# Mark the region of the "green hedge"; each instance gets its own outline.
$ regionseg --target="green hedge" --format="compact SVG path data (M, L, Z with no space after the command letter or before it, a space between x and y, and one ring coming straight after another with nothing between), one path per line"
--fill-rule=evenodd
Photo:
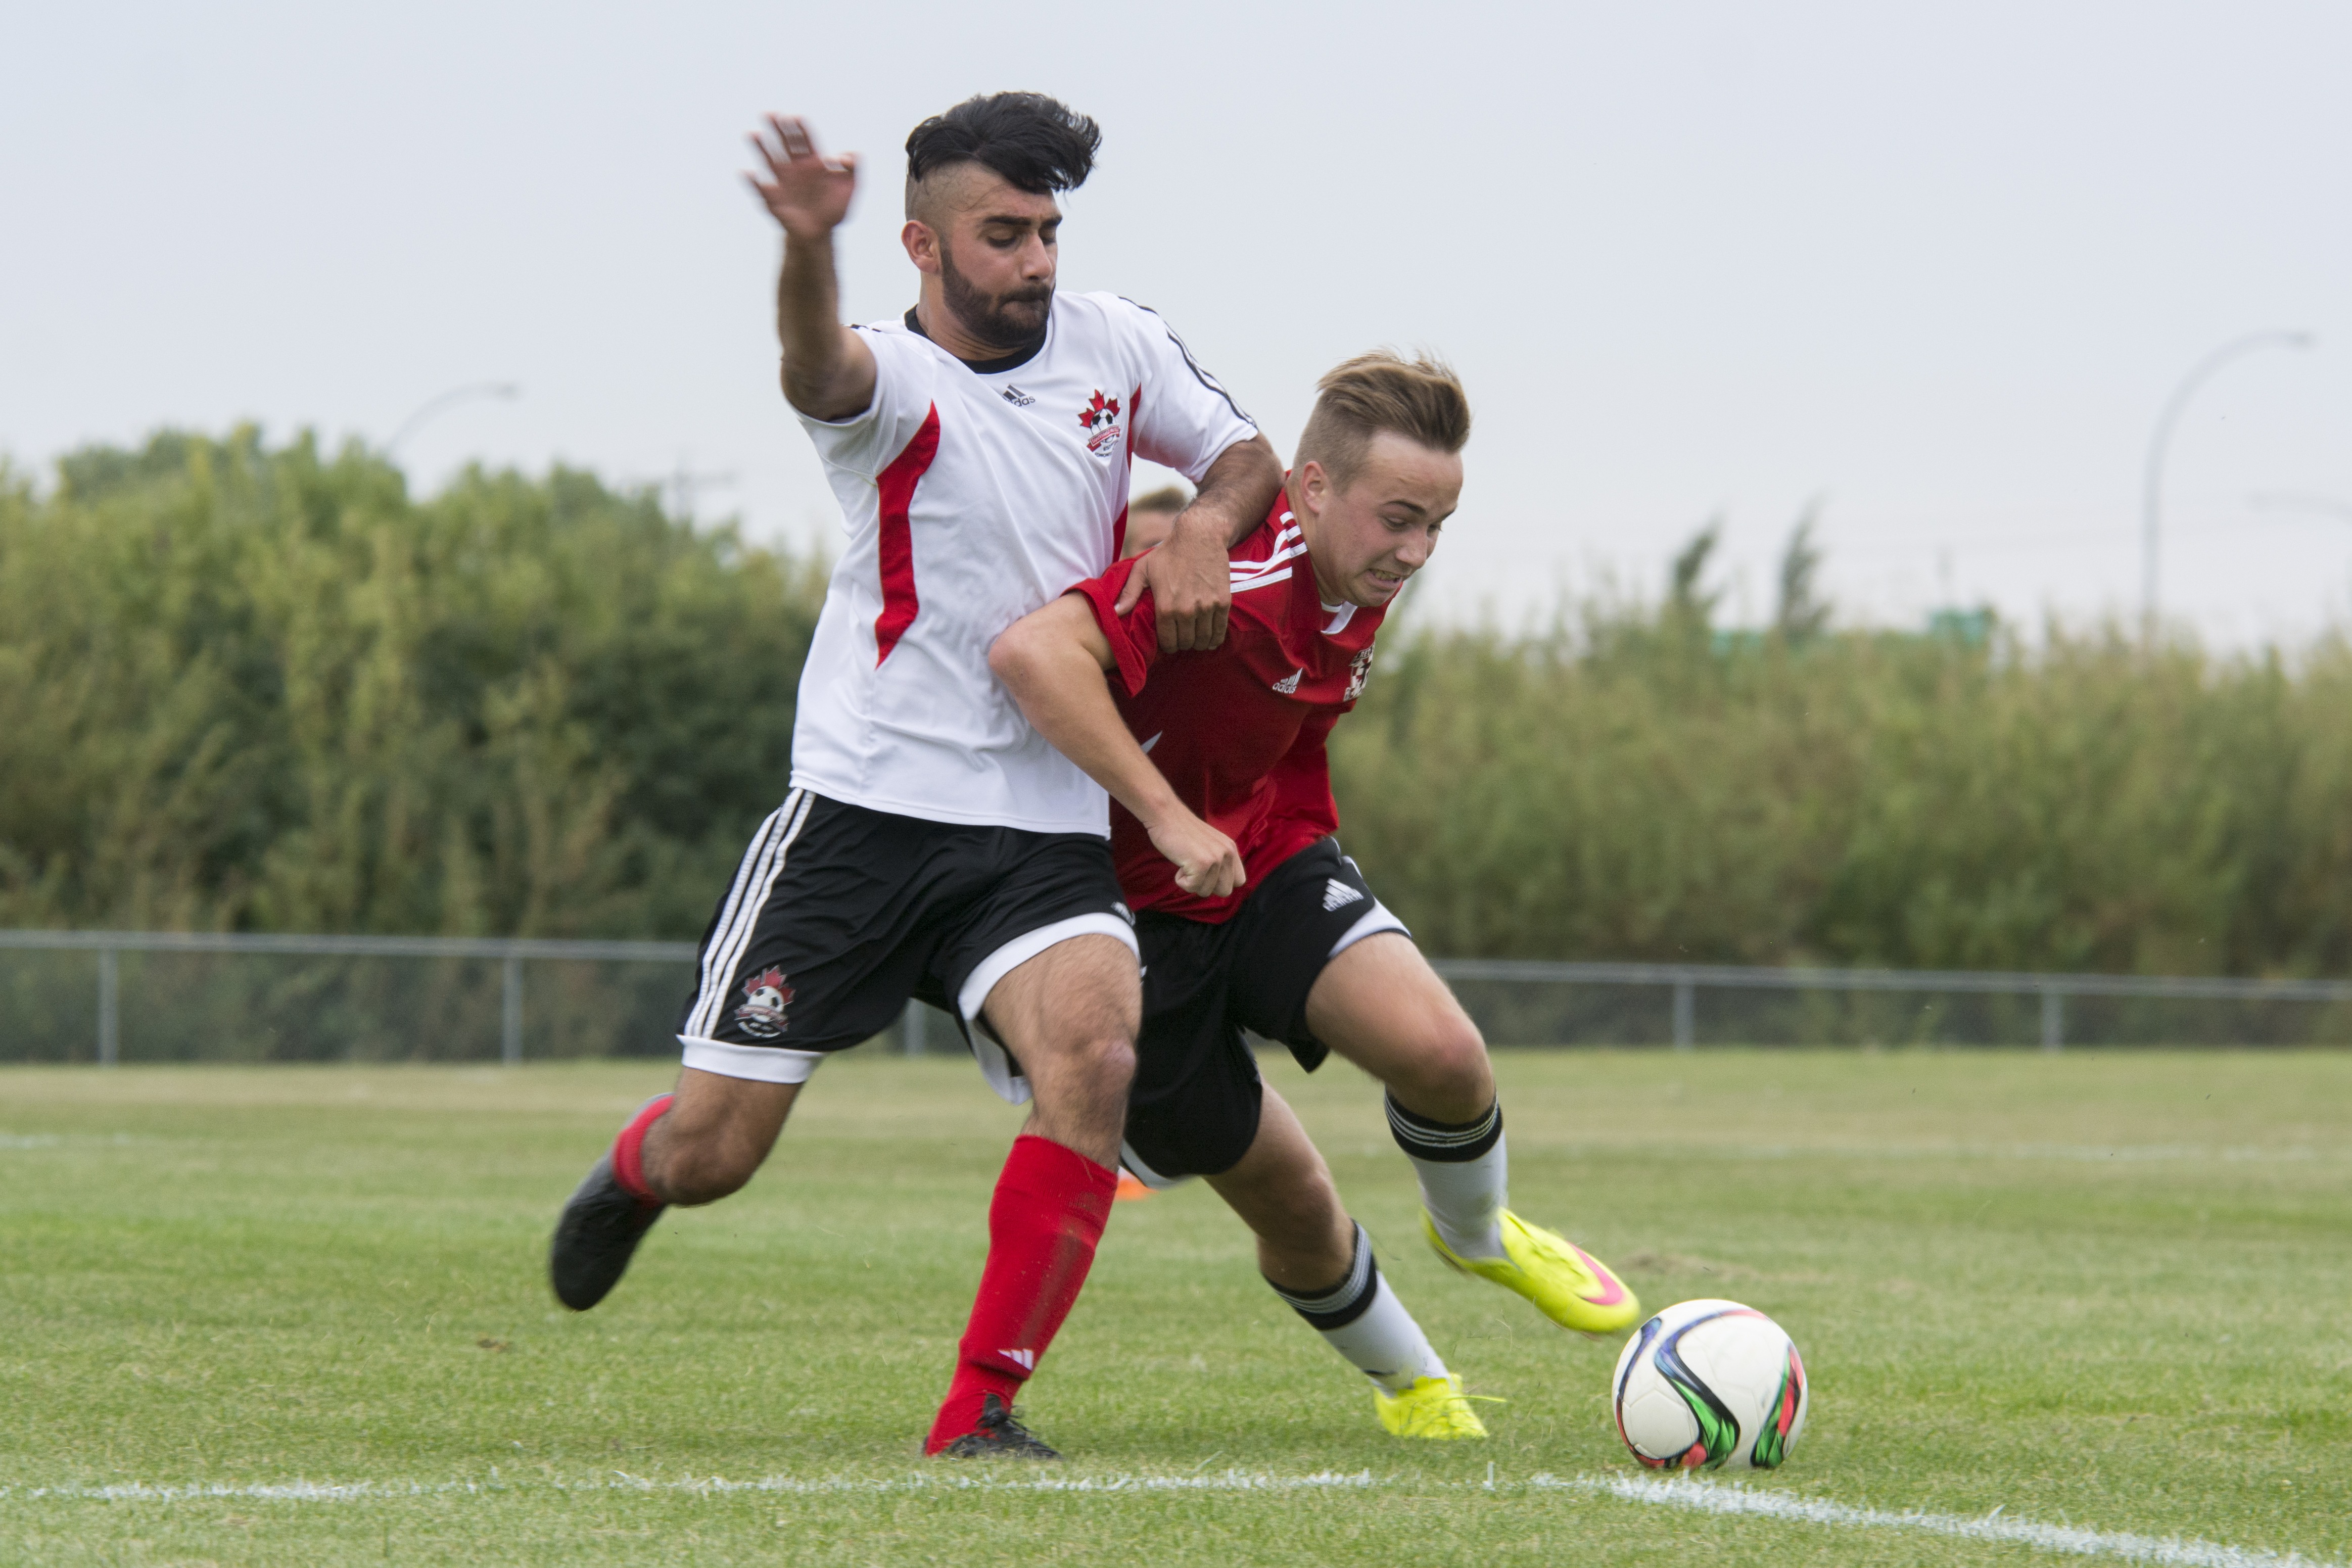
M308 435L275 451L247 429L221 441L164 434L138 452L97 448L66 458L48 495L0 470L0 925L595 936L693 935L753 825L784 791L796 681L823 589L810 566L664 517L650 494L616 494L585 474L559 469L541 480L471 471L429 502L411 501L400 473L355 446L326 457Z
M397 471L356 446L325 456L307 435L273 450L247 429L219 442L180 434L68 456L46 493L0 468L0 925L693 937L751 829L783 793L797 672L823 596L820 566L665 517L650 493L616 493L583 473L468 473L430 501L412 501ZM2178 641L2151 654L2116 634L1910 636L1825 631L1801 532L1773 632L1724 634L1697 583L1709 536L1687 552L1662 606L1584 609L1532 635L1412 628L1410 609L1386 637L1361 710L1334 738L1347 844L1430 947L1443 954L2254 974L2344 974L2352 943L2352 652L2336 637L2284 657L2221 657Z
M1357 717L1334 734L1347 842L1433 950L1458 955L2177 973L2341 974L2352 947L2352 649L2330 638L2290 666L2276 655L2220 660L2179 642L2151 655L2114 634L1967 641L1877 632L1724 639L1671 606L1664 613L1595 611L1532 638L1422 632L1386 646Z

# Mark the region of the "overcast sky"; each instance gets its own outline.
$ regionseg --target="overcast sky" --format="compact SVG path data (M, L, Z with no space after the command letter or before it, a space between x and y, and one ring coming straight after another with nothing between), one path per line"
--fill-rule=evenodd
M826 142L870 160L843 246L847 310L860 319L903 310L915 281L897 242L903 137L917 120L975 90L1053 91L1103 121L1105 153L1064 228L1063 287L1116 289L1161 310L1286 451L1328 365L1375 343L1437 348L1464 371L1478 413L1466 490L1422 603L1433 612L1521 613L1564 589L1654 588L1674 549L1720 515L1735 612L1762 617L1789 525L1818 497L1831 587L1847 617L1904 625L1947 599L2082 621L2137 607L2142 463L2158 408L2200 355L2260 328L2309 329L2316 349L2255 352L2218 374L2180 422L2166 490L2165 606L2220 641L2301 637L2352 608L2352 5L2072 4L1230 5L385 5L19 6L7 22L0 141L0 451L37 471L74 444L245 420L382 443L427 398L474 380L513 381L522 396L452 407L403 447L414 481L429 488L470 456L539 468L558 458L627 481L699 473L699 514L803 543L838 527L837 510L776 391L769 293L779 242L741 184L742 135L767 109L805 113Z

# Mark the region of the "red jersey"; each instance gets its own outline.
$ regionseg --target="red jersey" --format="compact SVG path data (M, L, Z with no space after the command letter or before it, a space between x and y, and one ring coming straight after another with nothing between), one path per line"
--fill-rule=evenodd
M1123 619L1112 612L1135 560L1125 560L1069 591L1086 595L1118 661L1112 691L1128 726L1186 806L1236 842L1249 880L1231 896L1213 900L1185 893L1175 882L1175 867L1153 847L1142 824L1114 800L1111 840L1118 877L1131 906L1223 924L1274 868L1338 827L1324 743L1337 719L1353 706L1367 681L1383 610L1321 603L1308 551L1285 496L1278 496L1265 521L1230 552L1232 601L1226 638L1219 649L1162 654L1158 647L1155 606L1148 591Z

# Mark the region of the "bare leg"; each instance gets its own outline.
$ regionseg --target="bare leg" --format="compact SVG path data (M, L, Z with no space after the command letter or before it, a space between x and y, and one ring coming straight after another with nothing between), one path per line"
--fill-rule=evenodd
M1326 966L1308 996L1306 1019L1316 1038L1384 1083L1400 1105L1432 1123L1463 1124L1485 1114L1495 1100L1495 1082L1483 1037L1411 939L1391 931L1368 937L1349 947Z
M1033 1092L1033 1110L1024 1132L1069 1147L1106 1168L1116 1167L1134 1065L1134 1041L1140 1022L1140 982L1135 956L1125 945L1108 936L1087 935L1059 943L1012 970L992 988L983 1007L987 1019L1020 1063Z
M642 1158L646 1184L666 1202L684 1206L705 1205L740 1190L769 1155L802 1086L734 1078L682 1067L672 1106L646 1132Z
M1391 1132L1416 1170L1430 1225L1457 1257L1499 1258L1507 1251L1502 1227L1507 1197L1507 1166L1491 1065L1477 1029L1409 937L1384 932L1353 945L1327 964L1309 995L1307 1019L1317 1038L1387 1085Z
M1260 1270L1278 1289L1308 1292L1345 1277L1352 1260L1354 1227L1339 1198L1328 1168L1286 1103L1269 1086L1265 1090L1257 1134L1247 1153L1231 1170L1204 1179L1255 1235Z
M1418 1325L1376 1269L1370 1241L1342 1207L1327 1166L1285 1101L1267 1087L1256 1136L1241 1162L1208 1181L1257 1236L1260 1269L1278 1294L1345 1359L1375 1381L1388 1396L1402 1396L1427 1378L1445 1379L1447 1371Z
M1097 1240L1109 1212L1140 1012L1139 974L1134 954L1113 936L1092 935L1067 939L1024 962L996 983L983 1005L988 1021L1021 1064L1033 1093L1034 1110L1002 1171L990 1208L990 1253L959 1351L956 1372L925 1445L928 1454L1004 1453L1049 1458L1052 1452L1008 1418L1011 1407L1053 1341L1090 1270Z

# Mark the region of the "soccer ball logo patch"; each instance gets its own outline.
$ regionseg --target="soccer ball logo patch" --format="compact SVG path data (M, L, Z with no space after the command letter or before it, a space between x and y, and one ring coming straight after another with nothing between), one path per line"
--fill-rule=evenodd
M743 1032L759 1040L780 1037L786 1030L786 1009L795 995L782 969L772 967L744 983L745 1001L733 1014Z
M1119 401L1114 398L1107 399L1100 390L1097 389L1088 406L1080 410L1077 416L1082 426L1087 433L1086 440L1089 452L1097 458L1103 458L1118 450L1122 436L1121 427L1117 423L1120 406Z

